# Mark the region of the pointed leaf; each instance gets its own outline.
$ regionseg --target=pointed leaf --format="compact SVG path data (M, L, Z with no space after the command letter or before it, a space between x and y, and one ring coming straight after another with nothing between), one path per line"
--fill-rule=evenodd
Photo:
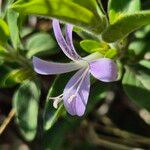
M108 5L108 10L109 20L111 24L113 23L122 16L128 14L130 14L135 13L135 12L140 10L140 0L118 0L116 3L116 0L109 0Z
M0 19L0 43L5 43L7 41L9 34L9 30L8 26L4 20Z
M132 32L138 28L142 27L142 26L150 24L150 12L149 10L147 11L142 11L129 15L131 14L127 15L124 15L119 18L119 19L109 26L108 27L102 34L102 37L104 41L109 42L116 42L114 41L118 40L122 38L125 38L128 34Z
M28 1L22 0L20 0L15 3L14 3L12 7L19 12L25 14L30 14L39 15L43 16L56 18L61 20L78 26L83 28L88 31L91 32L98 34L102 32L102 31L106 26L106 20L105 16L102 15L100 16L95 8L96 7L98 7L97 5L95 6L95 2L92 0L89 1L89 3L93 5L89 5L88 4L88 3L75 0L74 1L62 0L32 0ZM89 6L91 7L93 11L92 12L90 8L89 10ZM96 13L98 15L95 15L95 11ZM94 10L93 8L94 5Z
M18 13L11 9L10 8L7 12L7 19L10 32L11 41L13 46L16 51L20 43L19 31L18 26L17 27L18 21L19 13Z

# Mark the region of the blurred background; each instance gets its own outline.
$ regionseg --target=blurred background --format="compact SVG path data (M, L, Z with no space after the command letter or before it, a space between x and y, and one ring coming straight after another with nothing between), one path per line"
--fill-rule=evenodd
M130 146L137 147L137 150L139 149L150 150L150 113L146 109L142 109L131 101L125 93L120 82L113 83L112 85L108 84L105 85L112 88L110 88L109 92L105 93L105 87L102 82L99 100L93 105L89 105L88 112L84 119L74 118L70 117L68 121L61 117L51 131L50 129L47 133L42 133L42 126L41 128L42 120L40 114L43 111L46 97L48 90L56 76L38 76L41 81L42 92L40 103L38 125L37 134L34 140L29 142L24 139L20 133L14 117L14 113L12 109L12 98L15 91L19 86L18 84L8 87L1 84L3 80L5 66L1 65L0 69L0 126L6 121L9 122L0 136L0 150L48 150L52 147L52 150L75 150L79 149L92 150L107 150L111 149L106 145L111 145L112 149L130 150ZM24 44L27 50L32 50L27 53L28 58L30 61L34 54L43 58L58 61L68 61L61 52L55 40L52 29L51 22L44 18L32 16L24 18L25 25L20 29L21 42ZM146 59L150 60L150 26L146 26L138 30L130 35L129 40L131 44L128 45L128 49L138 49L143 51L147 51ZM85 35L74 33L74 44L83 57L86 53L81 51L79 43ZM142 0L142 9L150 9L150 0ZM4 8L7 0L0 0L1 8ZM94 90L99 90L93 87L89 104L93 98L94 100ZM107 0L102 0L103 6L107 12ZM141 37L136 35L141 35L146 34L146 36ZM97 82L93 86L98 87ZM148 31L145 33L145 27Z

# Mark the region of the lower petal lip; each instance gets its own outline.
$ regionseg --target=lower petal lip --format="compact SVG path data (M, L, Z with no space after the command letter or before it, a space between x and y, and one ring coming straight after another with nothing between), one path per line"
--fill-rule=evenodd
M89 95L90 87L90 77L89 73L88 68L87 68L79 70L71 79L70 79L65 88L63 93L63 98L65 107L69 114L73 115L81 116L79 117L83 116L85 111ZM71 101L67 101L72 97L73 99Z

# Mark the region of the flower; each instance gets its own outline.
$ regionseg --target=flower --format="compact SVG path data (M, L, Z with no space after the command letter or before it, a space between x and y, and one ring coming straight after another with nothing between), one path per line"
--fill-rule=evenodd
M75 115L80 116L84 115L84 114L88 100L90 89L90 74L92 75L99 80L106 82L108 82L115 81L117 77L117 67L114 61L110 59L106 58L96 58L99 57L98 52L97 54L93 54L84 58L81 58L77 53L74 47L72 37L72 32L73 26L69 24L66 25L65 39L62 34L59 22L58 20L54 19L52 25L53 23L53 28L56 39L60 47L66 56L72 60L72 62L68 63L60 63L48 62L35 57L33 59L34 70L38 73L44 75L60 74L78 70L69 81L66 86L63 92L64 93L57 97L52 97L50 98L55 100L53 104L56 109L57 107L59 102L63 100L64 101L64 105L68 113L74 116Z

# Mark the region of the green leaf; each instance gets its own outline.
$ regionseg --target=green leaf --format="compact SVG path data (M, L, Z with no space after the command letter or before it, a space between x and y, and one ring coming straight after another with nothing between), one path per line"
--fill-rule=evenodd
M11 41L13 46L16 51L21 42L20 41L19 32L18 25L18 21L19 13L18 13L11 9L10 8L7 12L7 19L10 33Z
M23 27L21 30L20 34L21 38L23 38L27 36L33 32L35 30L31 27Z
M150 80L149 73L150 75L150 70L145 66L143 66L139 65L135 67L137 68L126 68L126 70L125 74L123 78L123 83L124 89L126 93L129 97L134 102L138 105L145 108L150 111L150 102L149 104L150 96ZM150 66L150 63L149 64Z
M26 140L29 141L33 140L36 134L37 126L38 113L39 105L40 92L40 88L37 84L36 82L27 80L28 81L24 82L16 92L13 98L13 106L16 112L17 122L19 126L21 133Z
M55 80L48 93L45 106L44 119L44 128L45 130L49 130L56 122L61 115L62 117L62 115L64 111L64 108L61 104L58 109L55 109L53 106L53 100L50 99L50 97L54 97L58 96L63 93L63 91L67 83L71 77L72 73L67 73L69 74L63 74L58 76Z
M63 21L68 22L83 28L88 31L91 32L98 34L102 32L106 26L106 17L103 15L99 16L100 11L97 10L97 3L92 0L84 1L74 0L70 1L66 0L32 0L28 1L22 0L20 0L13 4L12 8L16 10L21 13L26 14L31 14L49 17L56 18L57 18Z
M131 53L133 53L134 51L135 56L139 58L137 59L143 59L144 56L146 52L150 51L149 46L150 48L149 36L150 38L150 25L149 25L147 26L146 26L143 28L135 32L135 36L134 40L130 42L128 49L130 50L127 50ZM132 55L131 58L133 57Z
M145 54L145 53L147 49L146 50L147 45L146 41L142 40L141 41L137 40L138 41L134 41L129 44L129 51L133 51L135 55L140 55Z
M0 45L0 59L2 59L6 56L7 52L7 51L4 47Z
M136 12L140 10L140 0L118 0L116 3L116 0L109 0L108 5L108 10L109 20L112 25L115 21L116 21L121 17L124 15L129 14L135 13Z
M140 65L149 69L150 69L150 62L147 60L141 60L139 63Z
M147 11L142 11L132 14L122 15L124 16L119 17L119 19L109 26L108 27L102 34L102 37L104 41L109 42L116 42L114 41L118 40L122 38L125 38L128 34L132 32L138 28L142 27L142 26L150 24L150 12L149 10Z
M6 42L9 36L9 30L8 26L4 20L0 19L0 44L2 44Z
M58 52L58 47L54 39L53 38L53 37L46 33L37 33L33 35L27 40L26 47L27 51L28 49L27 57L30 58L35 55L39 55L43 54L45 55L50 54L54 54Z
M0 82L0 87L5 88L11 87L14 86L19 83L22 83L24 80L32 78L34 75L31 71L27 69L22 69L24 68L20 69L16 69L14 70L12 69L7 67L1 66L0 69L3 69L3 71L1 71Z
M116 57L118 53L119 52L115 49L110 49L105 53L105 57L108 58L112 59Z
M84 40L80 42L80 47L81 45L82 49L89 53L99 52L103 54L105 52L109 49L109 47L106 43L100 42L93 40Z

